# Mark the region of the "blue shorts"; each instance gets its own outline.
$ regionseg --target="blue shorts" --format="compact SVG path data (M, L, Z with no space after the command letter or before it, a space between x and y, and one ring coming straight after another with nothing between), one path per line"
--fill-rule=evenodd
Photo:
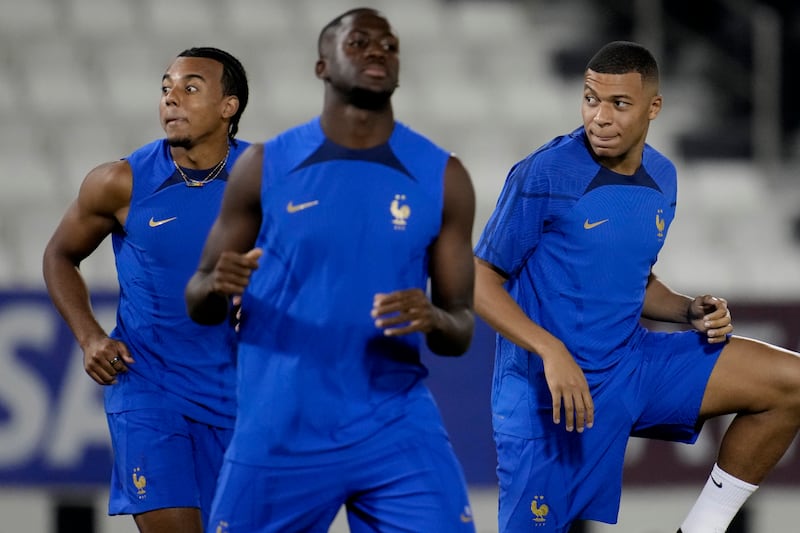
M424 531L455 533L474 533L475 529L464 476L449 441L444 434L416 434L410 438L394 439L382 448L369 447L369 451L353 460L338 462L330 461L311 467L273 467L246 465L226 459L222 469L216 497L212 506L210 528L221 533L326 533L342 505L346 505L347 515L351 533L416 533Z
M710 374L725 344L709 344L704 336L690 331L677 333L651 332L626 357L623 363L592 389L595 412L594 427L581 433L565 431L563 422L539 437L530 439L495 432L498 460L500 532L528 531L566 533L574 520L583 519L616 524L621 493L624 454L630 435L693 443L699 434L698 414Z
M232 428L218 428L194 421L168 409L141 409L107 415L114 455L109 502L109 515L136 514L163 508L189 507L200 508L205 527L218 475L226 448L232 435Z

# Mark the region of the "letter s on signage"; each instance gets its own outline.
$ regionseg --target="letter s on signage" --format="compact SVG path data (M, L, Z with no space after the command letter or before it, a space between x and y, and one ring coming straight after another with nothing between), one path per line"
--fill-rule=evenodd
M31 347L45 353L54 342L55 328L52 312L45 306L27 302L20 305L7 306L0 309L0 408L7 413L7 418L0 423L0 468L16 463L23 463L36 454L48 419L49 399L49 388L30 366L22 364L18 354L21 347Z

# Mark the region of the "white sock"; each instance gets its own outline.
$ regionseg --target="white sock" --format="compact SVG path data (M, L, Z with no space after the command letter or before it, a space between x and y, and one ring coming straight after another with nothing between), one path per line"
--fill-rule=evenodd
M714 464L712 471L700 495L681 526L682 533L724 533L738 511L744 504L748 498L758 487L736 478L720 469L718 465Z

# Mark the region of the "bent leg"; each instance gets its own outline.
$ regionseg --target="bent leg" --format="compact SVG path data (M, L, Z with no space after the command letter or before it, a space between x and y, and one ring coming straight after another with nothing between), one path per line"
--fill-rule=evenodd
M722 439L717 462L722 469L737 478L757 486L780 459L795 437L800 427L800 358L797 353L759 341L740 337L732 337L721 354L712 372L704 395L700 413L701 420L727 414L737 414Z

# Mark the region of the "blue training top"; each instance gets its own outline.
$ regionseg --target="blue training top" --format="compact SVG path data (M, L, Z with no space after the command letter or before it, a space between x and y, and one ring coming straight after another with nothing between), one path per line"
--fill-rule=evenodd
M265 143L261 195L263 220L256 244L265 252L243 298L238 372L239 404L236 429L228 454L235 461L266 465L319 464L345 458L354 445L380 433L388 425L409 416L432 431L444 431L438 412L423 379L428 374L420 359L421 333L391 339L375 326L370 314L375 294L410 288L426 289L428 278L428 249L440 231L443 204L444 170L450 154L398 122L387 144L364 150L347 149L326 139L317 117Z
M677 191L676 169L668 159L646 144L641 167L631 176L621 175L596 163L586 145L587 141L582 127L545 145L512 167L494 211L476 246L475 255L491 264L508 277L507 289L526 314L535 322L562 341L583 370L591 387L603 381L603 373L615 367L626 354L625 346L634 345L644 332L640 319L648 277L674 217ZM539 418L530 415L538 409L552 410L552 401L543 373L541 359L498 335L494 377L493 407L495 429L527 438L540 434ZM502 384L503 396L497 393Z
M110 336L125 343L136 361L127 372L118 376L118 384L106 388L105 400L107 412L156 407L173 409L195 420L222 427L232 427L235 414L235 333L229 323L213 326L204 326L193 322L187 313L184 295L186 284L197 268L206 237L218 213L229 169L249 143L240 141L231 146L226 168L213 180L200 187L188 187L174 166L166 139L161 139L139 148L127 158L133 173L133 186L129 212L122 232L112 234L120 291L117 324ZM184 168L187 176L201 180L209 171L194 172Z

